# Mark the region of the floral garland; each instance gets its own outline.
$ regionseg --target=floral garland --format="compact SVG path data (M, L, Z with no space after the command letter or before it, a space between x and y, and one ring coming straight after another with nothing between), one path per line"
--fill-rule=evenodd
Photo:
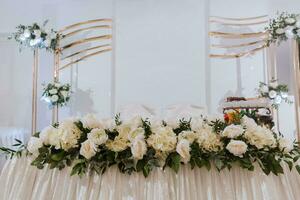
M64 169L67 165L72 167L71 175L77 174L81 177L88 172L100 174L104 173L107 168L116 165L122 173L142 172L146 178L155 167L169 167L177 173L181 164L190 164L191 168L200 167L205 167L209 170L213 164L219 171L226 168L230 169L235 164L250 171L254 170L254 163L258 163L261 169L267 174L273 173L277 175L283 172L282 164L286 162L291 170L294 165L300 174L300 166L295 164L300 156L300 150L297 143L292 142L251 118L251 113L241 112L233 113L227 113L226 120L222 119L209 120L201 117L187 120L183 119L176 124L163 121L144 119L137 117L123 123L118 114L114 120L99 120L90 114L80 119L68 119L58 124L47 127L30 139L25 151L34 157L32 165L40 169L46 167Z
M267 98L271 101L272 105L274 108L278 108L279 106L282 102L283 101L287 103L293 103L289 100L288 95L288 86L283 84L281 84L277 85L277 81L275 80L271 80L270 84L265 84L267 83L260 82L258 91L259 93L259 97L262 97Z
M300 41L300 15L298 14L289 14L285 12L284 12L280 14L275 18L270 20L269 26L265 28L267 32L268 31L270 35L270 36L267 42L267 45L270 45L272 43L280 44L280 42L285 41L288 39L296 39L299 43Z
M45 27L48 21L45 21L43 25L41 26L36 23L34 23L31 25L27 26L23 25L19 25L16 32L11 35L10 39L14 38L20 45L20 49L23 47L28 47L32 49L45 49L50 51L54 51L57 45L58 40L59 38L59 34L57 34L57 32L52 29L49 31L45 31Z
M70 93L71 95L70 86L71 85L67 84L61 85L60 83L56 82L55 83L51 83L47 84L42 95L42 98L40 98L49 104L49 108L53 108L52 107L57 105L61 106L65 106L70 99Z

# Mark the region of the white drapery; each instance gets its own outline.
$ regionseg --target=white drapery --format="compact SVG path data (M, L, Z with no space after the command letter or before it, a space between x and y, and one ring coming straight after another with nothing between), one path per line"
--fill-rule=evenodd
M219 173L214 169L208 171L204 168L191 170L189 166L183 166L177 175L169 169L164 171L157 169L150 173L149 177L145 178L139 173L128 175L121 174L115 167L109 169L102 175L86 176L82 178L75 176L70 177L70 168L66 168L61 171L57 169L52 170L47 168L40 170L30 165L30 159L23 156L23 158L9 160L4 167L0 179L0 191L1 199L12 199L16 200L20 199L43 200L53 199L58 200L90 199L113 200L131 200L135 199L140 200L171 200L182 199L186 200L213 199L232 200L236 199L251 200L258 200L262 199L269 200L291 200L300 198L300 177L294 169L291 173L287 167L284 168L284 175L277 176L273 175L265 176L261 170L257 168L253 173L235 166L231 171L225 170Z

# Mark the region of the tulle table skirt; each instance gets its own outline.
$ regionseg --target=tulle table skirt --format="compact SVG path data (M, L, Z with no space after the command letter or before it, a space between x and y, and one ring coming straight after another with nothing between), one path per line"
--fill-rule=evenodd
M284 169L285 174L278 176L272 175L266 176L258 167L253 173L238 167L233 167L230 171L226 170L219 172L214 169L208 171L204 168L191 170L189 166L183 166L177 175L168 168L164 171L157 169L150 173L149 177L145 178L139 173L128 175L121 174L116 167L109 168L104 175L99 175L87 176L81 178L74 176L70 177L70 169L66 168L60 171L57 169L52 170L47 168L40 170L30 165L30 158L22 157L24 158L8 160L4 167L0 177L0 191L1 199L9 200L26 200L24 199L45 200L51 199L60 200L82 200L86 199L117 200L121 199L132 200L182 200L218 199L227 200L241 199L244 200L257 200L264 199L277 200L300 199L300 176L295 170L291 171L286 167Z

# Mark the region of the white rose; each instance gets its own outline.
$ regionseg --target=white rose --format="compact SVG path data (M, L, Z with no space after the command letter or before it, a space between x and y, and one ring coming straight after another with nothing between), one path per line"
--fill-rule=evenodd
M38 149L44 146L43 145L43 144L41 139L36 137L31 137L29 141L27 146L27 150L35 156L37 156L39 154Z
M49 145L49 138L52 133L53 135L53 131L54 132L57 130L53 127L51 126L47 126L49 127L44 128L39 135L39 137L45 145Z
M97 145L101 145L105 143L108 139L108 137L104 129L103 129L95 128L97 129L92 129L92 131L87 135L88 139Z
M67 151L72 148L74 148L78 146L78 141L79 137L72 131L67 129L59 129L60 133L61 131L61 136L60 140L61 148L65 150L66 151Z
M55 83L54 86L58 88L62 85L59 83Z
M57 102L59 98L58 95L52 95L51 98L51 102Z
M295 34L294 34L293 30L289 29L285 31L285 33L286 37L290 39L294 38Z
M49 93L52 94L57 94L58 90L57 92L57 89L53 89L49 90Z
M296 22L297 21L293 18L286 18L285 21L287 24L292 24Z
M67 98L69 93L68 91L63 90L59 92L61 93L61 95L65 98Z
M284 33L286 31L284 29L280 28L279 27L276 31L275 30L276 34L280 35Z
M48 141L50 145L55 147L55 149L60 149L61 147L61 143L60 143L63 132L62 131L57 129L53 129L51 133L51 134L48 135Z
M88 114L84 116L81 120L82 123L84 128L90 128L88 129L99 128L103 128L103 126L100 121L100 120L97 119L95 115L91 114Z
M41 36L41 31L39 29L35 29L37 30L34 30L34 34L36 38L40 38Z
M122 137L126 139L128 139L129 135L129 134L132 130L132 126L131 125L127 123L127 124L124 123L116 127L116 129L118 132L120 137Z
M91 158L95 155L96 155L96 151L97 151L95 144L91 141L89 140L87 140L81 144L80 153L80 155L84 156L86 159L90 159Z
M144 155L145 155L147 151L147 147L145 141L141 139L137 139L133 141L131 146L131 150L133 157L134 158L138 160L142 159Z
M181 141L180 139L176 147L176 151L181 157L183 162L185 163L189 162L191 156L190 155L190 150L191 150L189 141L185 139L182 139Z
M25 29L23 34L25 38L26 38L30 37L31 33L28 29Z
M279 146L280 150L286 152L284 153L289 153L292 149L293 151L294 146L293 148L293 142L285 138L280 138L279 141Z
M250 118L245 115L245 116L242 117L241 124L246 127L247 130L254 130L256 129L258 125L257 124L254 120L255 119Z
M276 96L274 100L274 103L278 105L282 102L282 100L281 96Z
M240 125L236 125L232 124L228 126L223 130L222 135L222 136L230 138L234 138L239 136L243 134L244 130L242 126Z
M269 97L272 99L273 99L277 96L277 92L275 90L271 90L269 93Z
M247 151L247 147L248 147L246 143L242 141L238 140L231 140L226 147L227 150L234 155L239 157L243 157L243 154Z

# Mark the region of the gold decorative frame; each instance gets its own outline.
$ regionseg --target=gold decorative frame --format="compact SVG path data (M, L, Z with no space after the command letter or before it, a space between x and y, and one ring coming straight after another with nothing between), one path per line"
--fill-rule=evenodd
M91 57L107 52L112 51L112 20L113 19L105 18L103 19L95 19L81 22L70 25L63 28L58 32L60 34L60 38L57 45L54 56L54 73L53 71L54 82L59 81L59 72L62 70L72 66L74 64ZM81 38L63 45L62 46L62 42L67 39L80 33L87 31L97 31L103 29L110 30L111 34L96 34L96 36L85 38ZM82 44L96 44L101 41L109 42L108 43L95 46L78 50L68 55L63 57L61 56L65 51ZM52 116L52 122L54 123L58 122L58 105L53 109ZM69 59L71 60L63 64L61 63L64 62ZM74 61L71 59L77 57Z
M255 39L255 41L247 42L234 45L210 44L211 48L216 49L237 49L243 47L248 47L251 49L247 51L242 51L238 53L234 54L217 54L211 53L209 56L212 58L237 58L252 54L265 48L266 46L266 42L268 38L268 33L264 32L237 33L229 32L210 31L208 35L212 38L233 39ZM268 23L268 15L263 15L261 16L245 18L230 18L215 16L211 16L208 22L212 25L217 24L224 26L245 26L262 25ZM258 44L260 46L254 46Z

